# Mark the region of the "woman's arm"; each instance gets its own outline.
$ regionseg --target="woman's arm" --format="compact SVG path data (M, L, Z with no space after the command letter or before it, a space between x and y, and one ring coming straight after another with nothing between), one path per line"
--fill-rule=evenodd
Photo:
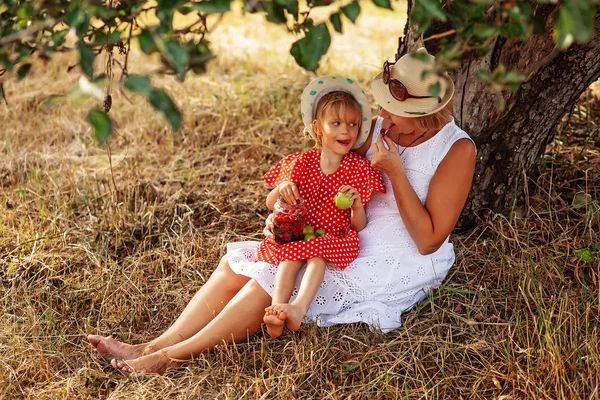
M422 204L409 182L397 151L396 147L389 138L383 139L379 136L374 150L373 161L373 166L387 174L391 182L399 212L410 235L417 245L420 254L431 254L439 248L455 226L466 201L471 186L475 165L475 148L469 140L458 140L451 148L438 167L430 183L425 205ZM388 150L383 145L383 140L387 140Z

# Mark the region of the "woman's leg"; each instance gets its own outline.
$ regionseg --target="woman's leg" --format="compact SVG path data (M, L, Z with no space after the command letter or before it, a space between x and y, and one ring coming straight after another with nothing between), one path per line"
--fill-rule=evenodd
M273 306L279 313L279 318L284 319L288 329L295 331L300 328L302 320L306 314L309 307L315 297L317 292L323 281L326 264L326 260L319 257L315 257L308 260L305 273L302 278L298 294L292 303Z
M217 268L211 275L208 280L197 292L174 323L163 333L155 339L149 342L136 345L130 345L116 340L112 338L95 335L89 335L88 340L97 350L102 357L108 360L115 358L129 360L151 353L163 348L180 342L193 336L211 321L249 280L246 276L235 274L231 269L225 257L223 257Z
M285 318L280 318L280 312L276 310L273 306L279 304L284 304L288 303L293 290L296 277L303 264L303 260L291 260L281 262L277 268L275 277L273 294L271 306L266 309L263 320L267 328L268 334L274 338L278 337L282 334Z
M253 335L260 330L265 307L271 303L271 297L255 280L251 280L231 299L220 313L205 326L189 338L172 345L163 348L159 351L128 361L122 361L112 360L111 364L116 368L127 374L134 372L139 373L162 373L166 370L180 365L203 352L212 350L217 345L243 341Z

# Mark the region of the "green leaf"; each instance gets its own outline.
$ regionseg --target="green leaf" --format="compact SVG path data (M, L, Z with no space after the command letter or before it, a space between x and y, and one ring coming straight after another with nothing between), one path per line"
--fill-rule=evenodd
M224 13L229 11L230 9L231 0L204 0L204 1L193 3L191 6L191 8L200 12L208 14L213 13Z
M340 9L343 14L354 23L360 13L361 9L359 4L358 1L355 1Z
M271 1L264 1L260 3L262 7L267 14L267 21L274 23L285 24L287 21L283 7L276 3Z
M57 31L52 34L51 47L55 49L64 44L66 40L66 36L69 32L68 29L62 29L64 30Z
M435 97L439 96L439 95L441 91L441 86L439 82L429 86L428 90L431 96Z
M93 65L95 56L91 47L86 45L81 39L78 43L78 45L80 56L80 64L83 71L89 78L93 77Z
M83 21L79 22L76 26L72 26L75 28L77 36L81 38L85 37L87 35L90 19L89 15L84 14L83 19Z
M21 65L18 70L17 73L18 79L16 80L21 80L27 76L31 69L32 65L33 64L28 63L24 63L26 64Z
M27 2L27 3L22 4L17 11L17 16L21 18L22 20L29 21L33 15L33 8L31 4L32 3Z
M433 17L438 18L443 21L446 21L446 16L440 5L440 2L437 0L420 0L415 4L421 6L429 15Z
M138 41L140 46L140 49L146 54L150 54L158 50L157 49L152 34L149 30L143 30L138 37Z
M298 19L298 11L299 13L298 5L298 1L296 0L275 0L276 3L293 15L295 19Z
M51 107L60 104L65 101L65 97L64 96L56 95L51 95L42 103L43 107Z
M430 57L427 53L423 52L412 52L410 55L410 57L421 61L426 63L429 62L429 57Z
M390 0L373 0L373 3L377 6L381 8L390 9L388 10L393 10L391 6Z
M150 79L146 76L136 75L131 75L125 80L124 86L128 89L146 96L150 96L152 88Z
M181 125L182 119L181 115L179 111L171 99L163 90L153 89L150 94L149 98L151 103L154 107L156 109L163 114L170 124L175 131L178 131Z
M180 45L177 41L173 40L168 40L165 44L167 50L170 57L170 62L172 66L177 72L181 81L184 79L186 71L186 67L189 60L189 56L187 51L183 48Z
M594 260L594 256L592 252L587 248L583 248L583 249L576 250L574 253L577 257L587 262L590 262Z
M74 7L68 9L65 15L67 20L68 25L75 28L85 21L85 13L82 7L75 5L74 6L75 2L70 4Z
M290 51L298 64L306 69L310 71L314 71L318 68L320 59L327 51L331 43L331 38L326 25L323 23L309 29L305 37L294 43Z
M475 73L475 74L477 78L484 80L490 80L489 74L486 71L480 70Z
M334 27L335 31L339 33L343 33L342 30L342 23L340 13L338 12L339 13L335 13L330 16L330 20L332 24Z
M96 32L94 35L94 44L97 45L103 45L109 43L114 43L118 41L121 37L121 33L118 31L114 31L108 34L107 34L103 32Z
M593 1L575 0L564 0L564 4L560 11L560 16L563 20L569 33L572 34L576 42L581 43L588 42L592 38L594 30L595 9Z
M110 119L106 113L98 109L91 109L88 114L88 119L92 126L93 130L93 137L99 144L104 145L107 141L112 131L112 123Z
M580 192L576 193L572 201L571 205L573 209L579 209L588 207L588 206L592 201L592 196L589 194L585 192Z
M473 35L477 36L477 37L485 39L494 36L498 35L499 31L499 27L483 24L478 24L474 27L473 31Z

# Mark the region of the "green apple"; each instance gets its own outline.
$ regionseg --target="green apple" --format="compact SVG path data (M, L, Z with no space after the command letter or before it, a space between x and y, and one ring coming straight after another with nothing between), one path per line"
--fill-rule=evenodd
M305 233L304 236L304 240L309 240L314 239L317 237L312 233Z
M303 229L303 234L308 234L306 233L314 234L315 232L314 228L312 226L308 225L305 225Z
M321 236L326 233L326 230L322 228L318 228L320 229L315 230L315 232L314 232L317 237Z
M353 203L353 202L344 192L340 192L336 195L335 200L335 202L336 206L340 209L346 209L351 207Z

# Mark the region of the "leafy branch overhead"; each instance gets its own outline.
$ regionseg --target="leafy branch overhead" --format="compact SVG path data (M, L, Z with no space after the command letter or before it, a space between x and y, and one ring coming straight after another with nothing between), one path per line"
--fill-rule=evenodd
M31 72L33 56L48 59L59 52L76 51L79 55L78 66L88 79L82 82L94 88L77 90L100 98L99 91L104 93L104 110L94 109L88 114L96 138L101 142L108 140L112 127L107 114L112 104L110 95L111 83L118 80L127 89L143 95L169 122L175 131L180 128L182 119L179 110L166 92L152 87L149 77L130 76L128 72L128 56L132 45L137 45L146 55L159 54L164 72L175 75L182 82L189 70L202 74L214 55L210 47L209 32L220 19L208 18L212 14L223 14L231 11L232 0L203 0L199 1L169 0L144 1L92 0L83 1L57 0L52 2L36 1L4 0L0 6L0 77L11 71L20 81ZM454 69L465 55L482 55L489 51L491 40L498 37L522 40L546 29L552 29L557 49L563 49L574 43L584 43L592 37L594 20L600 0L566 0L556 3L545 0L528 1L510 0L417 0L410 11L411 30L422 36L435 21L446 24L446 31L423 40L439 39L440 47L437 56L440 68ZM298 38L289 51L299 65L311 71L316 71L323 56L329 50L332 32L342 33L345 21L356 22L362 8L358 0L310 0L300 3L296 0L242 0L244 12L263 13L268 21L286 26L289 32ZM490 74L478 74L495 90L516 90L525 77L515 72L498 70ZM93 61L101 53L109 54L110 62L106 70L98 71ZM329 13L328 21L315 23L310 12L317 8L325 8ZM192 23L182 28L173 23L177 14L186 16ZM372 0L377 7L392 9L391 0ZM535 12L540 7L552 8L550 13ZM5 103L3 87L0 79L0 94ZM101 90L98 81L105 85Z

